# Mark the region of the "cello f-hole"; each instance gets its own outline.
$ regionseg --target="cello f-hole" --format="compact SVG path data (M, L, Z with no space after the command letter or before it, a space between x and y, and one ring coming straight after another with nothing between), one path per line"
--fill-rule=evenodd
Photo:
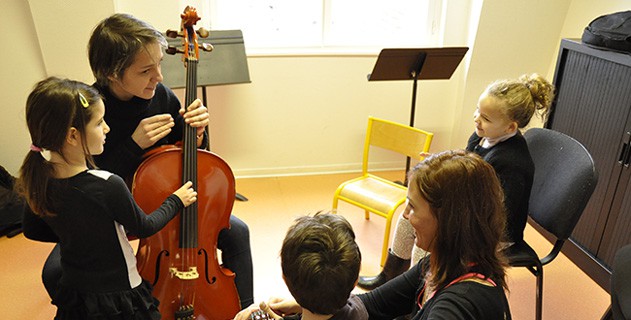
M212 281L209 277L208 270L208 255L205 249L204 248L200 248L199 252L198 250L198 255L204 255L204 272L206 280L208 284L213 284L215 283L217 279L216 277L212 277Z
M166 256L168 256L170 255L167 249L160 252L160 253L157 257L157 259L155 267L155 276L152 286L155 286L157 283L159 278L160 272L161 259L163 254Z

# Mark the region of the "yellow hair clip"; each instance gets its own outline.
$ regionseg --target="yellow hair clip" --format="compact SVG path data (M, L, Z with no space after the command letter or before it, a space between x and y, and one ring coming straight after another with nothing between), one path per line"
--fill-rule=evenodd
M88 108L89 106L88 100L85 97L80 91L79 94L79 99L81 103L84 108Z

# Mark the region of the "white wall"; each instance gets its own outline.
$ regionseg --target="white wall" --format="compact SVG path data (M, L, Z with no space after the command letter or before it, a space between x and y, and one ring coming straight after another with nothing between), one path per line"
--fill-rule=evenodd
M212 143L212 149L226 159L238 176L317 173L336 171L358 170L367 116L373 115L405 123L409 121L412 83L405 81L368 82L365 75L371 71L377 56L258 56L248 58L252 83L212 87L208 88ZM451 80L419 81L416 126L436 133L432 151L463 147L472 129L471 118L479 94L488 83L498 78L515 77L523 73L532 72L546 73L551 80L559 41L569 30L582 29L597 13L609 11L626 3L621 0L606 3L572 0L526 2L517 0L449 0L446 4L446 46L470 46L470 50ZM24 124L23 110L26 97L35 82L47 75L62 75L92 83L86 55L86 45L89 34L98 21L115 11L124 10L150 22L160 30L178 27L181 8L174 8L176 1L162 0L146 5L147 0L129 2L120 0L29 0L28 5L23 0L5 0L0 21L3 30L19 29L15 32L6 32L1 64L3 72L0 89L4 102L0 107L4 110L0 128L0 163L15 175L30 141ZM383 168L404 167L404 159L383 154L376 164Z
M580 39L584 29L593 19L601 15L622 11L631 10L631 2L622 0L595 1L585 0L572 0L559 37L556 41L560 42L564 38L571 38ZM550 66L549 74L551 78L554 74L554 70L556 67L556 60L558 56L558 50L559 46L557 46L557 52L554 53L553 62Z
M30 141L26 127L24 115L24 108L25 100L34 83L46 75L44 68L41 52L35 32L28 3L22 0L8 0L2 2L3 8L0 12L0 29L4 33L2 47L0 54L0 112L1 116L0 121L0 164L16 176L20 164L29 147Z
M463 146L473 129L472 118L479 96L487 85L496 79L514 78L526 73L536 72L546 76L552 56L557 49L560 30L571 0L542 1L494 0L487 0L482 3L479 18L478 27L472 47L472 54L463 92L463 102L459 106L458 115L453 128L452 143L453 147Z
M358 169L367 119L371 115L407 123L409 118L412 82L368 82L365 75L372 70L375 57L260 57L249 59L252 83L229 86L225 88L216 87L209 91L212 126L213 149L228 160L237 174L245 175L323 172ZM434 131L448 132L448 128L441 127L441 123L432 123L431 118L419 115L416 122L419 127ZM449 81L441 84L428 83L417 93L422 97L428 97L430 90L448 90ZM420 98L418 108L428 108L431 102L430 98ZM404 159L393 165L400 166ZM386 167L393 164L382 163Z

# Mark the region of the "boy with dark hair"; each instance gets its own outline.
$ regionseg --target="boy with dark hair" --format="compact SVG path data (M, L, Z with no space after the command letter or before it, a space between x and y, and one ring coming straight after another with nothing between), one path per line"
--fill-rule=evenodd
M354 319L361 320L368 319L367 312L356 296L350 294L358 279L361 260L361 254L355 240L355 235L349 222L342 216L329 213L322 214L318 213L313 216L298 217L288 230L281 249L281 264L284 280L295 301L289 300L271 299L268 304L261 303L260 308L269 314L269 318L280 319ZM259 308L253 306L237 314L236 319L265 318L255 314ZM277 314L286 315L283 318Z

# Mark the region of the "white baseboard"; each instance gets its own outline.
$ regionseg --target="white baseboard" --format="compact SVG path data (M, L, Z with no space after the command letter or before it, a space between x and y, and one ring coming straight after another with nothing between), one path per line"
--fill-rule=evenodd
M285 167L263 168L237 169L233 168L233 172L236 178L252 178L265 177L288 176L318 175L323 174L351 173L356 172L361 172L361 163L354 163L352 164L340 164L316 166L305 166ZM369 169L379 171L404 170L405 168L405 162L395 161L390 162L371 163Z

